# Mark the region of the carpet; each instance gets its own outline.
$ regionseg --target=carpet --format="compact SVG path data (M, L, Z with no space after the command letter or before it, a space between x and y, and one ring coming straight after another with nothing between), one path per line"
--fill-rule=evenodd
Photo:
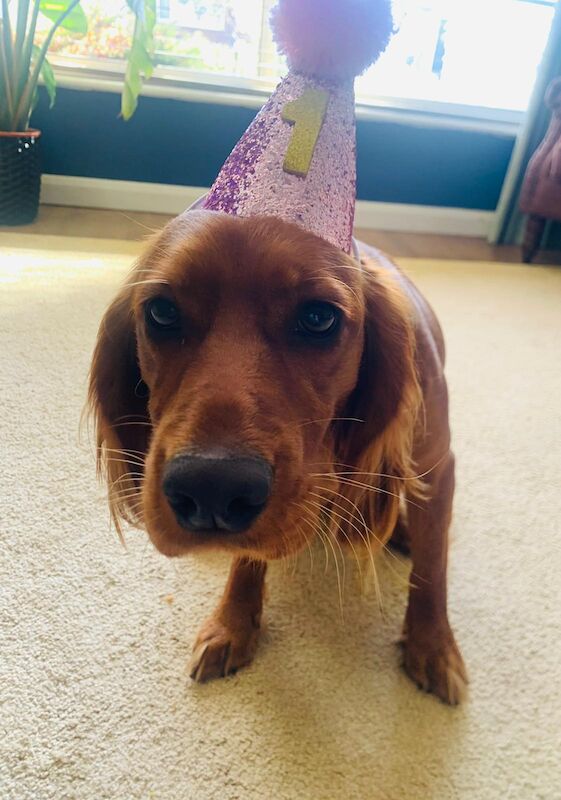
M405 605L406 562L388 555L379 564L384 607L379 611L374 591L361 592L350 563L346 564L341 611L333 558L325 567L320 549L312 566L307 552L295 563L274 565L269 581L268 627L254 665L228 680L200 686L190 682L186 670L192 639L221 592L228 565L221 556L171 561L156 553L141 531L127 531L125 551L110 527L102 489L95 482L92 446L77 435L90 356L99 319L136 253L136 244L5 234L0 235L0 409L1 476L0 619L0 797L4 800L258 800L503 800L553 800L561 797L561 269L490 263L400 260L435 306L445 329L458 484L450 562L450 616L471 675L470 695L465 705L454 710L417 691L399 668L396 644Z

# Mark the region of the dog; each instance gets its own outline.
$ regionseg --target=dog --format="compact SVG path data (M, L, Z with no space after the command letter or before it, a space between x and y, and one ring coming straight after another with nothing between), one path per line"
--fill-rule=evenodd
M413 575L403 633L403 667L416 684L450 704L460 703L469 680L447 616L446 577L449 528L454 490L454 457L451 450L443 336L435 315L413 283L383 253L358 243L359 258L349 257L321 237L274 217L241 217L195 209L176 218L152 239L103 319L94 351L88 401L96 425L99 469L109 482L111 511L118 528L123 520L145 527L156 549L171 558L217 547L232 554L231 571L220 604L201 629L194 647L190 676L199 682L229 674L252 662L259 636L267 562L295 553L310 543L326 515L332 519L332 533L343 545L376 549L393 540L411 553Z

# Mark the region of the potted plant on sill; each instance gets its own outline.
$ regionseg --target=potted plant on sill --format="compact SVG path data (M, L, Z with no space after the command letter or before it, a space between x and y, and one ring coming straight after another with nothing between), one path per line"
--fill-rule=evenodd
M61 27L77 35L86 34L88 27L88 19L78 0L0 0L0 225L18 225L33 222L38 212L41 175L39 156L39 130L29 128L30 118L38 98L40 78L48 94L51 108L55 101L56 85L54 73L47 59L47 54L54 35ZM135 16L134 31L128 56L121 103L121 112L124 119L129 119L135 110L142 84L142 78L149 78L153 72L154 58L154 28L156 20L156 0L127 0L128 7ZM40 46L36 25L41 14L53 22Z

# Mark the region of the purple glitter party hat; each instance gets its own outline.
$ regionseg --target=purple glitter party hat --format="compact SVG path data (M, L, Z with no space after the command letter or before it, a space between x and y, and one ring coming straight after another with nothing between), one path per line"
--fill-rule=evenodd
M351 253L356 191L356 167L354 78L376 60L388 43L392 31L391 0L280 0L270 17L278 50L287 56L289 72L240 140L225 163L203 204L204 208L241 216L263 215L274 216L299 225L330 242L345 252Z

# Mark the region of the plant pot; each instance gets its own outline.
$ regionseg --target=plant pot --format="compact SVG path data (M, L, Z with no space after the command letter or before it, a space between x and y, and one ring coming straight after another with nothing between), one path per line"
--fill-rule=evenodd
M0 225L24 225L34 221L38 213L41 178L38 141L41 134L40 130L30 130L23 132L0 132Z

